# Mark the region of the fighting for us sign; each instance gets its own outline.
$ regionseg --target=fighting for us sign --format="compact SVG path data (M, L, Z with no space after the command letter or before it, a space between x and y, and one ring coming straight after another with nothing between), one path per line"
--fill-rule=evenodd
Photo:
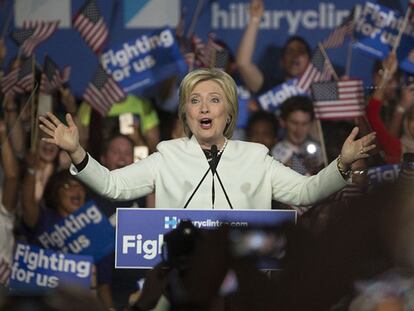
M231 227L242 228L248 228L254 226L274 226L286 222L296 222L296 211L292 210L186 210L164 209L148 209L118 208L117 213L115 257L115 264L116 268L150 268L161 262L161 257L164 239L165 234L176 228L181 220L191 220L192 224L197 228L204 229L212 229L217 228L225 224Z

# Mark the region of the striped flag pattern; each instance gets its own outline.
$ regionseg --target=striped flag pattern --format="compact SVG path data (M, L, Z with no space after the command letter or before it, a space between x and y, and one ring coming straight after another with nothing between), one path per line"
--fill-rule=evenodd
M33 86L34 82L34 77L32 71L32 58L31 57L20 60L20 65L12 70L6 75L2 77L1 82L1 88L3 93L7 96L11 96L17 93L22 93L25 91L32 91Z
M99 53L103 46L108 36L108 30L105 23L103 18L95 1L93 0L87 0L87 1L74 18L73 22L74 26L80 33L82 37L90 47L95 53Z
M313 82L327 81L332 79L334 72L332 67L329 61L319 47L317 47L305 71L299 79L297 85L300 90L304 92L308 91L310 87Z
M59 25L59 21L43 22L45 21L35 21L31 22L23 22L23 29L15 31L11 33L11 38L19 45L22 52L24 56L30 56L39 44L47 39L57 30Z
M20 69L18 77L18 81L17 83L21 88L24 91L31 92L33 88L34 84L34 75L32 71L33 61L34 61L32 57L28 58L26 58L22 60Z
M124 100L125 94L122 90L109 74L107 74L103 68L99 66L97 71L94 76L92 80L88 85L84 93L83 98L96 110L103 116L106 116L108 112L114 103Z
M333 48L337 48L343 45L344 40L347 36L351 36L354 30L355 25L355 21L359 16L360 11L356 5L347 18L339 26L334 29L326 39L322 42L322 46L326 49Z
M64 83L65 83L69 80L70 72L70 67L65 67L62 72L59 69L59 68L53 61L50 57L46 56L45 58L42 75L41 74L40 91L41 93L50 94L56 90L62 87Z
M315 102L314 103L315 117L318 119L346 119L358 117L364 115L364 92L362 80L356 79L350 80L313 83L311 88Z
M229 52L222 46L215 42L215 33L210 33L206 44L203 44L201 40L197 36L194 40L196 58L199 62L198 67L208 67L225 68L227 65L229 56Z
M21 91L17 84L18 78L18 76L20 68L14 68L7 74L2 77L1 82L1 87L2 93L6 96L11 96L15 93L17 93L21 92Z

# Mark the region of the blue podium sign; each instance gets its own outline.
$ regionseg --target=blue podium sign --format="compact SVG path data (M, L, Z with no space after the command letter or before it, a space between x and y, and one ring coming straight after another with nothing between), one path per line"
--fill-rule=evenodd
M193 210L161 209L117 208L117 215L115 255L115 264L116 268L151 268L161 261L162 246L165 234L176 228L181 220L190 220L195 227L202 229L214 229L223 225L227 225L238 228L247 228L255 226L267 226L280 224L286 222L296 222L297 212L293 210Z

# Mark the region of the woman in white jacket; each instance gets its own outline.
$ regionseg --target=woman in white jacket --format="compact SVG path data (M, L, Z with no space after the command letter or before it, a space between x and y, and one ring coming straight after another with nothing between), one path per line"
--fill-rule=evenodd
M272 199L288 204L297 205L306 205L313 204L345 186L351 163L359 159L369 157L368 151L375 147L372 143L376 133L371 133L357 140L358 128L354 128L344 143L339 157L315 176L305 177L286 167L268 155L268 150L264 145L230 140L237 120L238 106L236 86L232 78L223 71L216 69L201 69L189 72L180 85L179 114L187 137L161 142L157 147L157 151L146 158L126 167L111 171L102 166L83 149L79 142L78 130L70 115L66 115L67 127L50 113L40 119L40 127L49 137L45 141L56 145L69 153L73 164L71 171L82 181L102 195L117 200L129 200L146 195L155 190L156 196L156 207L168 208L217 209L235 208L240 209L270 209Z

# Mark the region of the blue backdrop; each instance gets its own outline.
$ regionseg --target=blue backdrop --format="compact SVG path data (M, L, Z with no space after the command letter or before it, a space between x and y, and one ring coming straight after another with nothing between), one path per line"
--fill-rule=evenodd
M96 0L110 30L109 39L105 47L107 48L132 39L146 32L166 26L176 27L181 11L184 7L186 28L190 27L192 18L196 12L197 5L201 4L199 18L194 28L194 32L205 40L209 31L217 32L217 37L228 43L233 52L236 51L245 27L249 0L223 0L217 1L207 0L201 1L189 0ZM254 59L265 72L277 71L280 48L289 36L295 34L305 37L312 47L327 36L334 27L341 21L343 16L356 4L364 4L362 0L335 1L297 0L265 0L265 18L257 39L257 48L254 54ZM66 16L66 21L53 36L36 49L37 60L41 65L46 53L61 66L68 65L72 66L70 84L77 95L81 95L96 69L99 60L84 42L77 31L72 28L67 16L71 18L83 4L85 0L59 0L58 10L55 0L2 0L0 4L0 25L4 25L9 14L11 14L10 31L27 16L55 19L60 16ZM354 49L351 76L359 76L369 83L373 58ZM328 52L340 75L344 70L347 48L345 46L339 49L333 49ZM408 0L378 1L391 8L405 10ZM16 55L17 46L6 37L8 52L7 62Z

